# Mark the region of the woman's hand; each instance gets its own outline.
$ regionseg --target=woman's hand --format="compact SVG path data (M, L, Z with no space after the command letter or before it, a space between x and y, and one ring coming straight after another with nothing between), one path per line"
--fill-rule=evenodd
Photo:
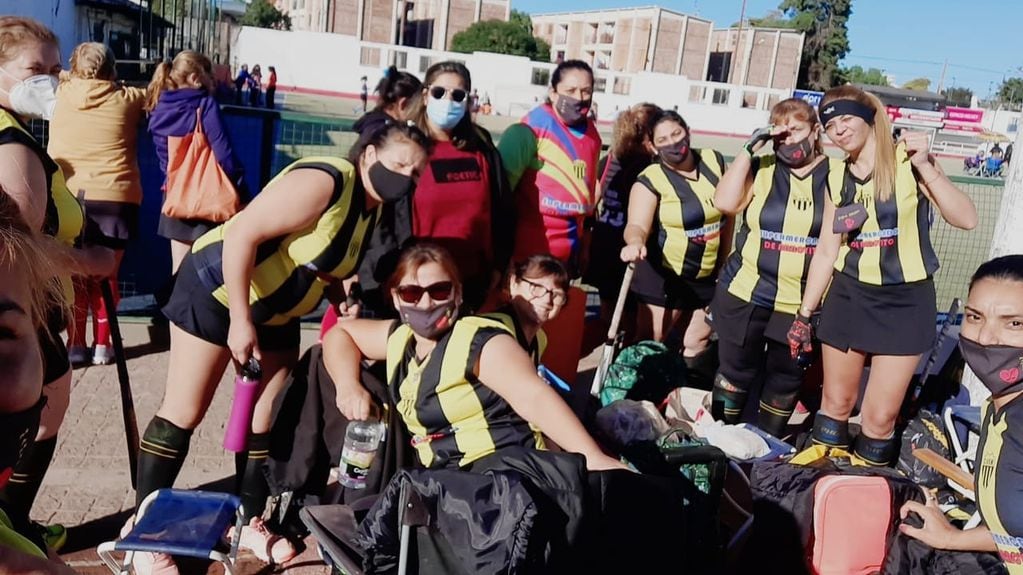
M899 141L904 144L911 163L916 167L920 167L930 163L929 150L930 141L928 133L917 131L910 131L901 133Z
M775 126L769 125L758 129L752 134L748 141L744 144L744 148L751 157L762 148L769 141L776 135L784 132L785 128L781 126Z
M254 357L258 361L262 360L261 353L258 347L258 343L255 326L249 318L238 318L232 317L229 328L228 339L228 346L231 352L233 359L240 365L245 365L249 359Z
M620 256L623 262L634 262L646 259L647 254L647 250L645 245L641 243L631 243L622 248Z
M369 393L361 384L356 382L352 384L339 384L337 387L337 394L336 403L338 408L345 417L350 421L363 421L369 419L374 410L374 404Z
M630 468L619 460L601 453L586 455L586 464L587 470L592 471L619 470L633 471Z
M938 549L953 549L952 540L963 533L949 522L937 504L935 497L928 493L925 505L915 501L910 501L904 504L900 510L900 516L904 521L910 512L915 513L923 522L923 526L919 528L903 523L899 525L899 529L902 533L919 540L931 547Z

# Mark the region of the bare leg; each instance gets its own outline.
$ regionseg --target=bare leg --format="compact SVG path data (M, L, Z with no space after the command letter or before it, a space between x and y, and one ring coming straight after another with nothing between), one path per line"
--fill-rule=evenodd
M172 274L177 272L181 263L189 251L191 250L192 242L184 242L177 240L170 240L172 261Z

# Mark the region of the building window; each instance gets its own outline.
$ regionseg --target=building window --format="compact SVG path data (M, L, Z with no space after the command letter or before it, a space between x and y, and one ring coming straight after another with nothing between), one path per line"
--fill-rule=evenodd
M430 56L420 56L420 60L419 73L425 73L427 69L431 66L432 62Z
M596 23L586 24L586 29L585 34L584 43L588 44L592 44L596 43L597 37L598 24Z
M564 44L567 42L568 26L567 24L558 24L554 37L554 44Z
M600 69L605 70L609 68L610 54L603 52L595 53L593 65L595 69Z
M606 93L607 83L607 78L602 76L596 76L594 80L594 93Z
M598 41L602 44L612 44L614 41L615 22L607 22L600 25Z
M404 70L407 66L408 53L403 51L395 51L395 66L399 69Z
M566 56L566 51L564 50L557 50L556 53L555 62L559 64L563 62L565 60Z
M629 95L631 90L631 78L627 77L623 77L619 76L621 77L616 77L613 86L613 93L621 95Z
M548 68L533 68L531 83L538 86L545 86L549 85L551 72Z
M376 48L361 48L360 59L360 65L375 67L380 66L380 55L381 57L380 49Z
M708 65L706 80L714 82L722 82L727 83L731 64L732 52L711 52Z

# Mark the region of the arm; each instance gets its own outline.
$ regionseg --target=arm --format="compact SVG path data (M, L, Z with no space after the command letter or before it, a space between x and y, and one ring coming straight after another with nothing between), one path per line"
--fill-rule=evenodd
M584 455L590 470L625 468L620 462L604 454L573 413L557 393L539 377L529 357L512 336L503 334L494 337L485 344L480 354L478 371L481 383L500 395L526 421L539 427L541 431L566 450Z
M799 313L809 317L818 307L825 291L829 285L841 245L841 235L832 232L832 225L835 215L835 207L830 198L826 195L822 220L823 224L817 246L812 257L805 288Z
M339 409L349 420L366 420L370 415L372 400L366 389L362 386L360 378L361 362L363 358L374 360L385 360L387 353L387 342L393 321L384 320L353 319L345 322L339 322L325 335L322 345L322 356L325 368L333 381L337 391L336 402Z
M721 212L730 215L734 215L744 210L752 199L753 169L753 158L744 151L740 151L723 175L715 189L714 204Z
M35 230L42 230L44 224L49 193L45 170L39 156L25 145L18 143L10 143L2 146L3 152L0 156L0 188L10 196L19 207L22 216L30 227Z
M961 530L950 524L938 506L933 496L929 496L925 505L915 501L908 501L900 510L900 516L904 521L910 512L914 513L919 516L923 523L922 527L917 528L904 523L900 524L899 528L902 533L919 540L933 548L956 551L970 551L997 552L998 550L989 530L982 525L972 529Z
M946 222L955 227L968 230L973 229L977 223L977 215L975 206L971 199L951 182L929 154L929 135L923 132L906 132L901 137L899 143L904 145L924 194L936 207Z
M623 238L626 245L622 250L621 257L623 261L630 262L645 259L646 255L646 242L653 223L658 202L657 195L641 183L637 181L633 186L630 193L627 222L623 232Z
M236 215L225 230L223 244L223 274L228 297L230 314L229 343L234 359L240 363L247 361L250 355L260 359L261 355L257 347L249 300L249 292L257 247L263 242L304 228L316 221L327 206L334 190L334 179L328 174L316 169L300 169L292 172L265 190L244 210Z
M498 150L502 159L510 188L516 189L522 176L528 167L536 161L537 149L537 143L535 135L527 125L519 123L511 126L504 133L500 139Z

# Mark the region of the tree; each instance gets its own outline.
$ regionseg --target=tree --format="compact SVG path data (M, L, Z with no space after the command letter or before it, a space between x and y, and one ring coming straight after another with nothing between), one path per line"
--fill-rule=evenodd
M780 10L772 10L763 16L758 18L749 18L743 27L777 28L790 29L795 28L795 22L789 18ZM732 28L739 27L739 23L733 23Z
M244 15L241 21L242 25L264 28L268 28L280 30L291 30L291 21L289 16L279 10L267 0L253 0L248 6Z
M478 22L453 36L451 50L455 52L468 53L480 51L529 57L531 60L550 61L550 46L544 40L532 36L532 24L528 15L514 10L509 21L491 20Z
M1023 102L1023 78L1014 77L1004 80L998 91L998 96L1001 101L1012 103L1018 103Z
M928 91L931 83L930 79L922 77L911 80L903 84L902 88L910 90L923 91Z
M969 88L961 87L952 87L943 91L942 94L946 97L948 105L963 107L969 107L972 101L973 93Z
M847 21L852 12L851 7L851 0L783 0L778 9L793 23L793 28L806 34L800 66L798 85L815 90L825 90L839 83L841 71L838 62L849 52L849 44L847 34Z
M845 82L856 84L878 86L889 86L890 84L886 75L882 70L875 68L865 69L858 65L852 66L841 70L841 76Z

